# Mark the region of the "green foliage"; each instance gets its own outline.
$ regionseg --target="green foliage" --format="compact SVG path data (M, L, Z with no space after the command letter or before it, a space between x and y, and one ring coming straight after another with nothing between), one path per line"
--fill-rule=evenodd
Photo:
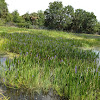
M63 9L62 16L63 17L62 20L62 24L63 30L65 30L69 31L70 30L71 32L72 26L73 21L72 23L74 15L74 8L72 6L68 5L69 6L65 6Z
M34 12L30 14L30 18L32 25L38 25L38 14Z
M45 10L44 15L45 13L45 26L46 26L51 29L55 29L62 30L72 31L80 33L94 33L95 31L94 32L94 27L96 23L97 19L96 21L96 17L93 12L89 13L91 12L86 12L85 10L81 9L76 9L74 13L74 8L71 6L70 5L63 7L62 2L54 1L54 2L49 4L49 8Z
M5 23L5 19L1 18L0 19L0 26L4 26L6 22Z
M88 33L94 33L94 28L96 21L96 15L95 17L94 13L86 12L85 10L81 9L76 9L75 11L75 15L73 21L73 30L76 32L81 33L79 32Z
M4 50L19 54L19 58L15 57L14 58L11 62L7 61L6 62L6 71L4 68L4 74L2 74L2 76L5 80L5 84L19 88L23 86L24 87L28 89L35 90L39 89L48 90L51 88L57 91L57 92L61 97L65 97L65 99L76 100L81 99L85 100L88 98L92 100L97 97L99 98L98 93L99 95L98 91L100 90L100 86L99 81L100 83L99 73L100 69L97 70L96 58L99 56L90 50L83 50L76 47L86 47L84 44L91 46L90 44L95 47L94 41L98 43L100 43L99 35L98 38L98 42L96 38L92 43L91 43L92 39L94 39L95 35L90 35L82 34L84 35L74 34L67 34L66 32L54 31L40 30L36 30L28 29L30 30L25 29L8 27L0 27L0 31L4 31L0 33L0 38L8 41L2 41L2 46Z
M100 35L100 22L97 22L94 28L95 32L96 33Z
M17 26L21 28L32 28L32 25L30 23L24 22L26 23L17 23Z
M44 17L44 13L41 9L39 12L38 10L38 25L41 26L39 27L44 26L45 16Z
M35 28L41 28L46 27L48 29L52 29L68 31L79 33L96 33L100 34L100 31L98 27L100 26L100 25L95 23L97 23L96 17L93 12L88 12L82 9L76 9L74 12L74 8L70 5L63 7L63 5L61 1L57 1L51 2L49 4L48 10L47 8L44 12L42 11L41 10L36 13L37 12L30 13L32 14L27 13L22 16L20 16L17 10L13 11L13 13L9 13L8 10L7 5L5 1L6 0L0 0L0 18L4 20L2 22L1 20L1 25L4 25L6 23L8 25L12 24L16 26L17 25L18 27Z
M21 16L25 19L25 22L27 22L31 24L33 23L31 23L30 14L28 13L25 14Z
M44 15L43 11L39 10L41 11L37 11L39 12L37 13L34 12L30 14L28 13L27 13L22 16L25 20L25 22L30 23L30 28L34 28L43 27L44 25Z
M25 22L30 23L32 25L37 25L38 23L37 17L38 19L38 14L34 12L30 14L28 13L27 13L22 16L25 20Z
M10 13L8 13L6 18L6 22L12 22L13 20L13 15Z
M16 9L13 13L12 11L13 21L13 22L17 23L21 23L25 22L24 18L23 18L20 16L19 15L18 11Z
M62 13L61 13L63 10L63 6L62 2L54 1L53 3L49 3L49 8L45 10L45 12L44 13L46 18L45 19L45 26L49 27L51 29L62 29L62 27L61 23L62 19L61 20Z
M6 0L0 0L0 18L6 18L8 11L7 5L5 1Z

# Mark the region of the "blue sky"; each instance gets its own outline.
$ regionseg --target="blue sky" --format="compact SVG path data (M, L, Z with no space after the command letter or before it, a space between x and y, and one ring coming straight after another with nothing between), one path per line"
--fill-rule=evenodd
M50 2L57 1L55 0L5 0L8 5L8 8L10 12L13 12L14 10L18 10L18 11L20 14L21 15L25 14L27 12L31 13L33 12L37 12L39 10L43 10L43 11L48 8ZM90 12L94 12L94 13L97 17L97 18L100 22L100 0L56 0L58 1L62 1L62 2L64 6L71 5L75 8L73 9L77 9L80 8Z

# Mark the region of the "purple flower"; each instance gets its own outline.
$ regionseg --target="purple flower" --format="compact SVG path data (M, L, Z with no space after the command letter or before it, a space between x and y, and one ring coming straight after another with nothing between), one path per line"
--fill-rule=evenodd
M38 54L35 56L38 57Z
M75 73L77 73L77 66L75 66Z
M3 82L5 82L5 79L3 77Z
M28 55L28 52L26 52L26 55Z
M4 61L6 61L6 58L3 58Z
M53 57L56 58L56 55Z
M96 72L98 72L98 68L96 68Z
M60 61L63 62L63 59Z
M31 76L34 77L34 75Z

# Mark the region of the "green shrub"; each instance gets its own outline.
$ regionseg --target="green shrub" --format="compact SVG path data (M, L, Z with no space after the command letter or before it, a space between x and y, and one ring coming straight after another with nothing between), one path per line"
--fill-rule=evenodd
M6 25L5 24L5 20L1 18L0 19L0 26Z
M31 24L29 23L17 23L17 26L21 28L30 28L31 26Z
M15 26L16 28L16 23L15 23L11 21L9 22L8 23L7 21L6 26Z

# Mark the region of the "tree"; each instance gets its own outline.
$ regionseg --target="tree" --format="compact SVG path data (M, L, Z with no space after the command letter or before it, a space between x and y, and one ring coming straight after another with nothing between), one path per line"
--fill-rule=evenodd
M38 14L35 12L34 12L30 14L30 18L32 25L38 25Z
M97 22L94 28L95 32L96 33L100 35L100 22L97 21Z
M21 16L25 19L25 22L30 23L31 23L30 15L27 11L27 13Z
M17 23L21 23L26 21L20 16L19 15L18 11L16 10L12 12L13 18L13 22Z
M12 22L13 20L13 15L10 13L8 13L6 18L6 22Z
M62 15L63 19L62 17L62 23L63 29L68 31L72 29L72 23L74 16L74 8L72 6L68 5L69 6L65 6L63 9Z
M96 15L95 17L94 13L86 12L85 10L81 9L76 9L75 11L75 15L73 21L73 28L74 32L76 32L81 33L79 32L83 33L82 32L88 33L92 33L95 31L93 30L96 22Z
M63 11L63 7L62 2L54 1L53 3L49 3L49 9L46 9L44 13L45 15L45 26L49 27L51 29L62 29L61 24L61 19L62 21L61 16L62 18L61 12Z
M13 18L13 22L18 23L19 21L19 14L17 10L16 10L12 12Z
M87 12L87 13L84 23L85 21L85 23L87 27L85 29L87 34L88 33L92 33L92 35L95 31L94 28L96 24L97 20L96 17L93 12L89 13L91 12Z
M44 15L45 13L45 26L47 26L52 29L65 30L71 30L73 17L74 17L74 8L71 6L70 5L63 7L62 2L60 2L54 1L54 2L49 4L49 8L45 10Z
M6 18L8 11L7 5L5 1L6 0L0 0L0 18Z
M39 10L38 13L38 25L41 26L39 27L44 26L45 16L44 17L44 12L41 10Z
M75 11L75 15L73 21L73 30L76 32L81 32L83 27L82 28L82 24L84 20L83 15L85 12L85 10L81 9L76 9Z

